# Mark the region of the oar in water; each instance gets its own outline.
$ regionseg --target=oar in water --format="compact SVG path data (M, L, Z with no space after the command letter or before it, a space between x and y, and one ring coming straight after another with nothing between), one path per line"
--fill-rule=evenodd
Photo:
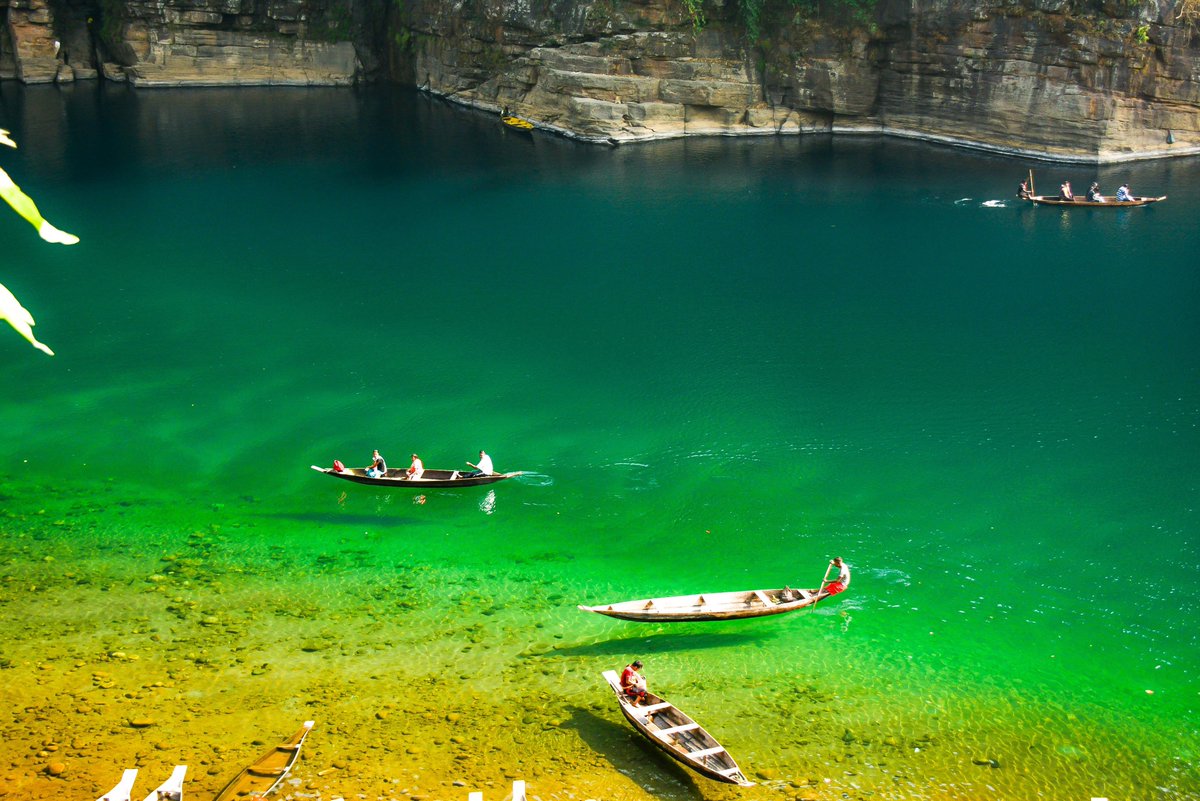
M811 606L810 609L815 609L816 604L820 601L820 593L823 592L826 586L829 582L827 581L829 573L833 566L832 560L826 570L817 593L816 599Z

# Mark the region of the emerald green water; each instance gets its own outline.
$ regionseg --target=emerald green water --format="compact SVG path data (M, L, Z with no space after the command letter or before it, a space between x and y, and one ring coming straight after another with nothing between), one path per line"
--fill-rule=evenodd
M532 794L547 798L1200 798L1198 524L1200 380L1198 160L1101 168L1101 186L1171 197L1148 209L1067 212L1021 206L1010 198L1030 164L878 138L707 139L608 149L502 131L494 119L402 92L1 88L0 122L22 146L1 163L55 224L82 237L73 249L45 246L14 214L0 217L7 252L0 278L36 316L49 359L12 334L1 336L0 607L9 727L0 759L15 797L47 797L58 785L38 772L37 742L83 737L102 751L130 741L121 710L188 708L168 729L206 759L231 746L211 726L281 735L314 716L310 774L355 752L364 726L384 744L314 788L324 797L460 798L472 787L526 777ZM681 772L633 740L599 675L643 658L652 688L703 722L761 786L736 793ZM851 590L816 611L735 623L638 626L579 612L575 604L755 587L816 586L834 554L854 568ZM308 465L364 464L376 446L398 467L416 450L430 467L465 467L482 446L519 479L466 491L389 494L319 476ZM148 677L133 698L75 687L113 652L136 652ZM116 782L116 767L78 746L66 779L81 798ZM437 686L437 721L447 708L470 718L471 741L434 733L424 693L398 692L383 679ZM1093 179L1088 168L1035 165L1039 188ZM164 777L176 753L148 749L135 758ZM459 749L458 774L414 764ZM43 695L65 666L67 702ZM222 785L218 769L192 778L200 792ZM157 674L176 697L144 689Z

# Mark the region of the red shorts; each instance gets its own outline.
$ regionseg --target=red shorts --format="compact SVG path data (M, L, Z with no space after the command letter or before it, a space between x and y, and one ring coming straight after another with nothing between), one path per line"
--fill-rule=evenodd
M825 586L825 592L831 596L843 592L846 588L840 581L835 581Z

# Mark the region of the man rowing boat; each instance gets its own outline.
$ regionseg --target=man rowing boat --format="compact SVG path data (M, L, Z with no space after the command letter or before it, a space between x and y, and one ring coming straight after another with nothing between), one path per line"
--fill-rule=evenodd
M850 569L843 561L841 557L836 557L831 561L831 565L839 569L838 578L823 587L824 593L828 596L835 595L844 591L848 588L850 581Z

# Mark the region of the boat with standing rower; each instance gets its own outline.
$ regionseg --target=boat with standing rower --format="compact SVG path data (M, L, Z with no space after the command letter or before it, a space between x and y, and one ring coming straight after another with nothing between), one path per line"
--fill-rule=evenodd
M1128 200L1119 200L1114 197L1105 197L1101 200L1090 200L1085 196L1074 196L1067 198L1060 195L1037 195L1034 186L1033 173L1030 169L1028 182L1023 184L1017 195L1019 199L1029 201L1036 205L1057 206L1073 208L1081 207L1096 208L1120 208L1139 207L1166 200L1167 196L1150 197L1146 196L1130 196Z
M762 589L728 592L696 594L635 600L594 606L578 605L580 610L637 622L688 622L722 620L758 617L787 613L811 606L829 595L814 589L794 589L786 587L781 589Z
M480 474L444 469L424 469L420 478L410 478L405 468L389 468L383 476L372 476L367 474L367 468L337 467L324 468L311 464L312 470L356 483L384 487L419 489L465 487L470 487L491 484L521 475L523 471L503 473Z

